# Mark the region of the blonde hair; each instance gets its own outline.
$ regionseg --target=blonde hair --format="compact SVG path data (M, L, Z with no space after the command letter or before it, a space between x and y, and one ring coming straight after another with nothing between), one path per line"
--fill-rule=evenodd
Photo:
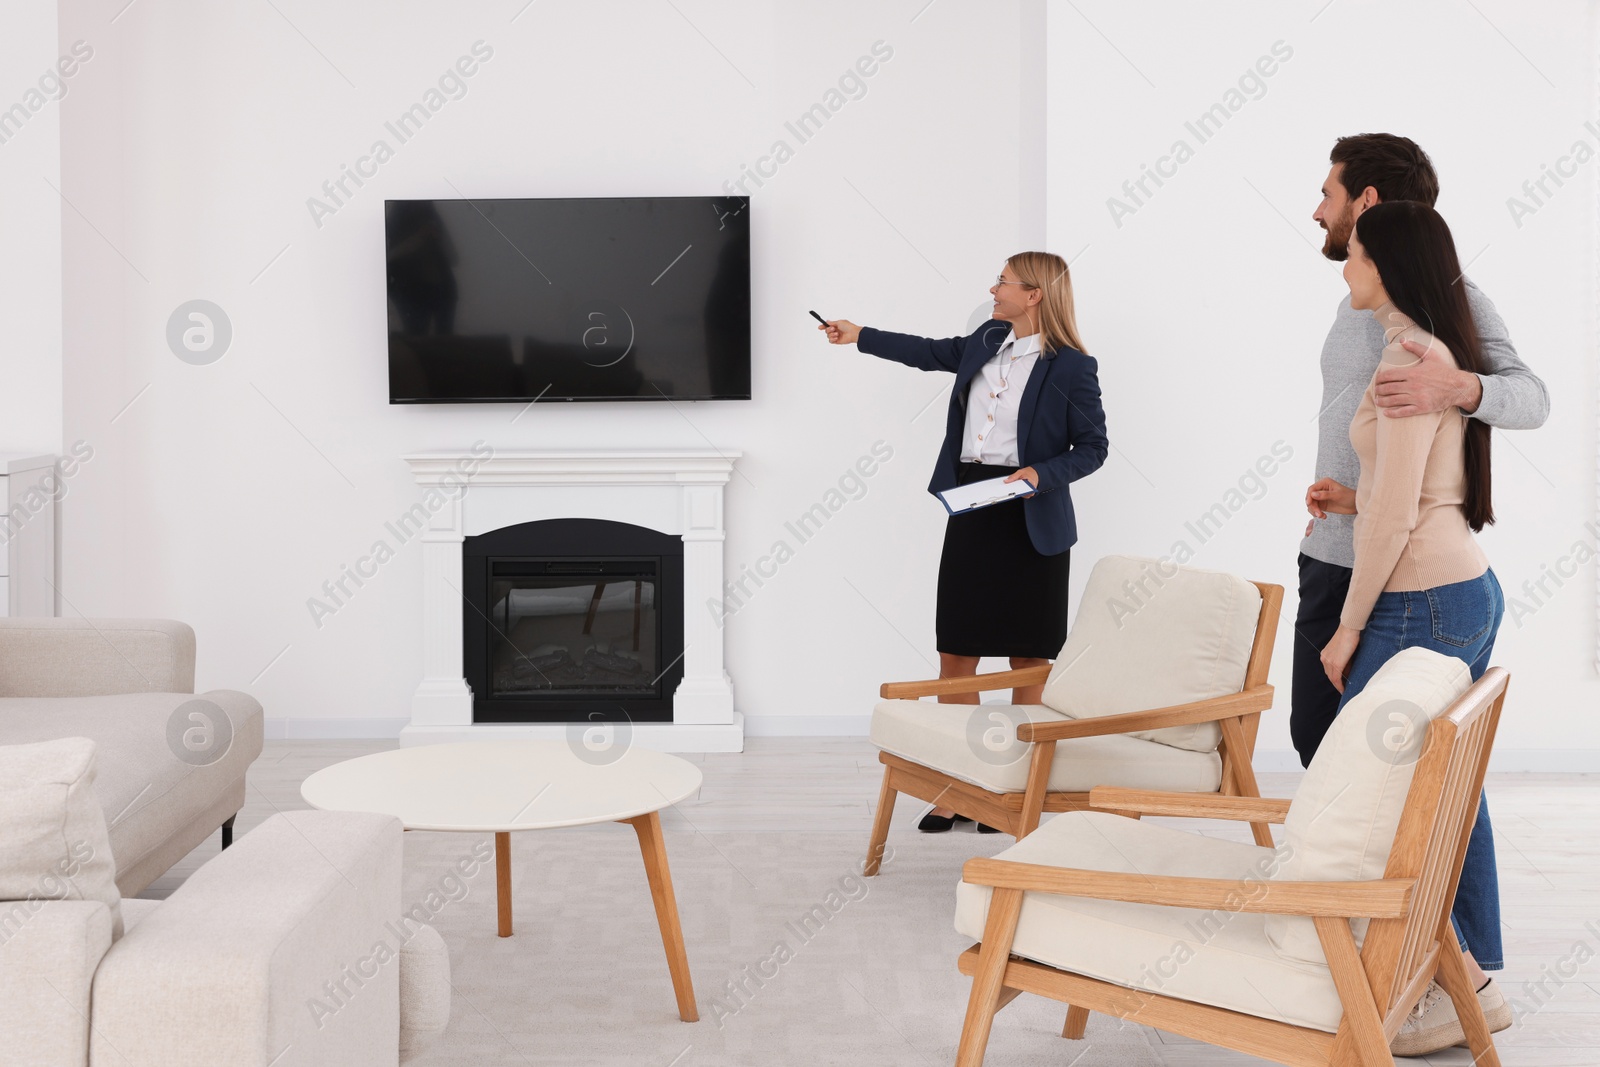
M1030 288L1041 290L1041 300L1037 307L1042 346L1047 350L1069 346L1087 354L1076 325L1073 294L1068 264L1059 256L1048 252L1030 251L1011 255L1006 262L1021 283Z

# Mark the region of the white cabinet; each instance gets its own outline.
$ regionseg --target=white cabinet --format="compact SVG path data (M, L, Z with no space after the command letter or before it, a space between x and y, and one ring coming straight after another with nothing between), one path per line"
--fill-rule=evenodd
M0 518L0 601L0 615L15 617L56 615L55 521L60 482L53 455L0 453L0 500L6 507Z

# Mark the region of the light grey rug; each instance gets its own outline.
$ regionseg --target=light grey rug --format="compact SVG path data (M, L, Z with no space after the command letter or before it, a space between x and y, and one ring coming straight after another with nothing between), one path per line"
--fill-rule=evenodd
M450 1030L417 1060L417 1065L548 1064L654 1064L666 1067L828 1064L941 1065L953 1063L970 982L956 970L956 956L971 943L951 929L955 888L964 859L1000 851L1011 839L959 831L937 836L896 833L881 877L859 878L864 833L667 833L667 844L701 1020L692 1024L679 1021L641 860L631 828L612 825L513 836L514 937L496 937L493 865L487 863L461 889L446 879L452 865L488 835L407 833L403 904L444 901L433 921L450 949L454 992ZM987 1062L995 1066L1160 1067L1162 1040L1148 1029L1093 1015L1086 1041L1062 1040L1063 1007L1026 995L1005 1009L996 1021Z

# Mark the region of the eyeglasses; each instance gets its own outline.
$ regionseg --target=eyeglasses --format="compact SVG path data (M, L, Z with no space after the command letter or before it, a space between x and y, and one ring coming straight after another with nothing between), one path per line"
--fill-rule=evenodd
M1004 279L1002 275L997 275L995 281L997 285L1004 285L1008 284L1017 285L1030 289L1037 288L1037 287L1024 282Z

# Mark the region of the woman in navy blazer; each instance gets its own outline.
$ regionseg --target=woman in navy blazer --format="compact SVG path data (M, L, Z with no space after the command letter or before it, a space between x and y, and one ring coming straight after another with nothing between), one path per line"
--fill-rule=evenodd
M1102 466L1108 447L1095 360L1084 352L1076 327L1068 264L1053 254L1027 251L1010 257L992 289L994 316L969 336L937 339L894 333L835 319L822 326L833 344L856 344L860 351L923 370L955 373L945 436L928 488L933 494L984 478L1025 479L1036 491L1023 498L949 516L939 572L936 632L942 677L975 675L981 657L1007 657L1013 669L1045 664L1058 653L1066 638L1069 550L1078 537L1069 485ZM949 829L953 813L937 807L918 825L928 833ZM1015 688L1014 704L1039 703L1043 685ZM980 703L976 693L940 697L945 702Z

